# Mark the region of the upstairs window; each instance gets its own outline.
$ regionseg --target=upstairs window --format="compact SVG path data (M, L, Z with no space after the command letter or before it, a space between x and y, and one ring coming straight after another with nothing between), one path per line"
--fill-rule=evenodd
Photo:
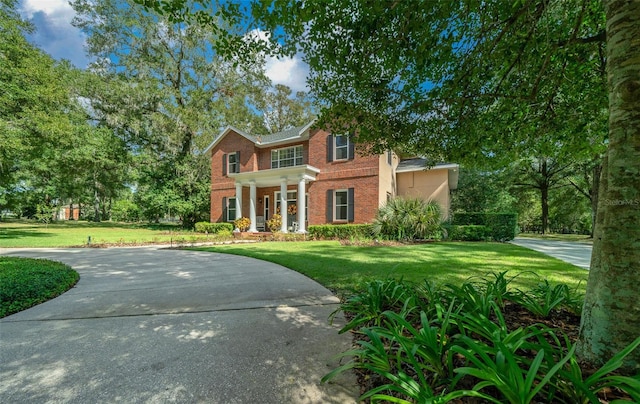
M327 162L340 161L352 160L355 156L355 146L352 140L349 135L329 135L327 138Z
M222 174L226 176L227 175L233 173L240 173L240 152L235 152L233 153L223 154L223 160L222 164L223 172Z
M228 173L238 173L239 171L239 157L237 152L228 155Z
M271 151L271 169L289 167L294 166L298 166L303 164L303 146L301 145L280 149L274 150Z
M334 135L334 160L347 160L349 156L349 143L350 141L348 135Z

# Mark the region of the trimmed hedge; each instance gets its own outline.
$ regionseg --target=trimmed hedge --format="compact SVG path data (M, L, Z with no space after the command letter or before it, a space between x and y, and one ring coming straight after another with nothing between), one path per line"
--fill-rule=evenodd
M310 238L318 240L329 240L333 239L344 240L352 238L370 238L372 235L372 228L370 224L343 224L339 225L311 225L308 229L308 234Z
M233 232L234 228L234 224L225 222L221 223L199 222L195 224L195 231L200 233L204 233L215 234L222 232Z
M447 233L447 239L458 241L487 241L491 240L491 231L488 227L480 225L446 225L442 227Z
M489 230L489 235L492 240L502 242L511 240L515 238L517 231L517 213L471 213L464 212L460 213L454 213L451 225L466 226L470 225L481 226L486 226Z

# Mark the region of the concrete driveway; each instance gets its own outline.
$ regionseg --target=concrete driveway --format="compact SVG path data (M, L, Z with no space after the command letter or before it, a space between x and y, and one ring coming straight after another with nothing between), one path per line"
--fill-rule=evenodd
M592 245L587 243L564 241L535 239L531 238L516 237L511 243L537 251L559 259L585 269L589 270L592 249Z
M3 250L2 255L44 258L67 263L80 273L81 279L75 287L56 299L0 320L0 403L87 403L91 402L160 403L336 403L355 402L358 394L354 376L346 375L330 384L319 384L320 378L339 364L334 357L351 346L351 335L337 335L342 319L331 327L326 320L339 301L326 289L302 275L278 265L249 258L220 254L144 247L139 248Z

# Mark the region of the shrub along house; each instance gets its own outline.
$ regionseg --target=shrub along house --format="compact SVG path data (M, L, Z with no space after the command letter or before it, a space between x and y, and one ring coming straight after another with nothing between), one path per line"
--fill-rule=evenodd
M265 222L277 212L282 216L281 232L305 232L309 225L353 223L367 223L372 221L379 206L395 196L406 196L437 200L442 206L445 213L449 211L450 191L457 187L458 164L437 165L426 171L424 159L414 159L399 161L398 156L391 152L380 155L358 153L361 145L353 143L347 134L328 132L311 124L264 136L255 136L231 127L222 131L205 150L211 157L211 222L231 222L240 217L249 217L251 224L249 231L265 231Z

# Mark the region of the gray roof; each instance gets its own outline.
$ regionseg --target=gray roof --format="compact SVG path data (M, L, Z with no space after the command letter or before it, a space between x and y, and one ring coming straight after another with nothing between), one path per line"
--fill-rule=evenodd
M279 132L262 136L255 136L260 144L266 144L273 143L292 138L300 137L302 133L311 124L307 123L307 124L292 128Z
M294 140L297 138L302 138L310 127L315 123L315 119L305 125L304 125L285 130L277 133L264 135L252 135L231 126L229 126L220 133L204 151L204 154L208 153L216 144L230 132L233 131L248 139L257 145L262 146L282 142L286 143L288 139Z

